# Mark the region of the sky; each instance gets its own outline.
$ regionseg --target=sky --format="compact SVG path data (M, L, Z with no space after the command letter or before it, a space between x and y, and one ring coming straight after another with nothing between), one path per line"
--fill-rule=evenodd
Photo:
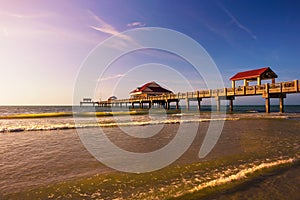
M239 71L249 70L269 66L278 74L278 81L287 81L300 79L299 61L300 49L300 1L278 0L202 0L188 1L154 0L149 1L129 0L75 0L71 1L63 0L1 0L0 5L0 105L68 105L79 103L79 99L74 99L73 94L82 68L89 59L90 55L104 42L115 35L121 38L120 42L112 44L111 48L121 49L130 44L139 45L135 39L119 35L123 32L141 28L146 30L152 27L166 28L183 34L191 38L202 46L216 65L224 82L225 87L231 87L229 78ZM94 100L105 99L112 95L122 98L129 98L129 92L149 81L155 81L174 92L184 92L201 89L206 89L205 78L196 73L192 65L181 57L171 52L167 52L157 49L142 49L138 51L131 52L116 59L102 72L100 67L93 72L97 78L91 78L94 84L94 92L91 96ZM264 100L260 97L240 98L236 102L242 104L261 104ZM288 95L287 104L300 104L300 95ZM99 58L107 56L104 52Z

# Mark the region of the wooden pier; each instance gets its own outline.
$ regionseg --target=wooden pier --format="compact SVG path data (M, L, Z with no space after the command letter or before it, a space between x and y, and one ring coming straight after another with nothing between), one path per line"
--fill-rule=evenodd
M80 106L87 105L93 106L98 105L99 107L99 102L95 102L91 100L93 99L89 98L83 98L83 101L80 102Z
M265 100L265 104L266 112L269 113L270 111L270 98L278 98L279 102L280 112L284 112L284 100L288 94L299 93L300 89L299 80L295 80L293 81L284 82L278 83L268 83L261 85L251 85L253 86L246 85L237 87L217 89L202 90L182 93L161 95L157 96L151 96L140 98L119 99L106 101L92 102L96 105L104 107L126 107L130 106L133 108L143 108L145 107L150 108L153 106L160 106L166 109L170 109L170 104L175 103L177 109L179 108L179 104L180 100L185 100L186 104L186 108L189 109L190 101L197 101L198 109L201 110L201 103L202 99L209 98L214 98L217 102L217 111L220 111L220 100L228 100L229 102L230 111L233 112L233 102L236 97L261 95Z

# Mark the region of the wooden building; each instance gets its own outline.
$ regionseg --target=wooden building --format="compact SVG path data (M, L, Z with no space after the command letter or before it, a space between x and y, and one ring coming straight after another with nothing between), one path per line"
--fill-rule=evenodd
M261 85L261 81L263 80L272 79L272 84L275 84L275 78L278 78L277 74L268 67L266 67L264 68L257 69L241 72L240 72L236 74L232 77L230 79L232 82L232 88L235 88L235 82L238 81L242 80L244 81L244 85L242 86L248 86L249 84L249 82L257 81L257 85Z
M145 84L143 86L139 87L134 90L130 92L130 98L145 98L153 96L157 96L167 94L173 94L173 92L160 86L160 85L153 81Z
M112 96L108 98L108 101L112 101L117 100L117 97L116 96Z

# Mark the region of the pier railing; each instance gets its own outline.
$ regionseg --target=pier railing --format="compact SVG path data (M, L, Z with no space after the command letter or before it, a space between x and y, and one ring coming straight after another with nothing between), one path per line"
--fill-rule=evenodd
M281 83L257 85L249 86L242 86L234 88L212 89L202 90L190 92L180 92L176 94L165 94L157 96L152 96L136 98L122 99L113 100L105 101L98 101L98 105L104 104L109 105L107 104L130 103L141 102L164 101L174 101L182 99L188 99L193 100L205 98L224 97L246 96L257 95L261 95L266 96L266 94L277 94L298 93L300 90L300 80L293 80L295 81L281 82Z

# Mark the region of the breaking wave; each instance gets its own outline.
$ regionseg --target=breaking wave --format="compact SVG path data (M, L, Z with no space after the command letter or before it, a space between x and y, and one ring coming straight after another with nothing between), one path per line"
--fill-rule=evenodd
M220 174L220 178L215 179L196 186L188 191L190 193L192 193L203 189L209 187L213 187L228 183L234 181L247 178L247 176L248 176L260 170L269 168L282 165L284 164L288 164L292 163L296 161L296 158L291 158L287 159L283 159L271 162L266 163L262 163L258 165L254 165L248 168L242 169L236 173L228 176L225 175L229 172L225 172L224 174Z
M86 122L74 123L73 119L69 119L67 123L62 123L58 120L54 120L54 122L48 121L47 120L43 121L28 121L28 123L21 124L15 123L1 124L0 131L1 133L8 132L12 132L35 131L41 131L60 130L80 128L86 128L107 127L130 126L144 126L148 125L169 124L192 123L201 122L220 121L227 120L225 121L239 120L239 118L220 118L206 119L193 118L189 119L167 119L161 120L139 121L133 121L115 122L111 120L101 121L95 123L87 120Z

